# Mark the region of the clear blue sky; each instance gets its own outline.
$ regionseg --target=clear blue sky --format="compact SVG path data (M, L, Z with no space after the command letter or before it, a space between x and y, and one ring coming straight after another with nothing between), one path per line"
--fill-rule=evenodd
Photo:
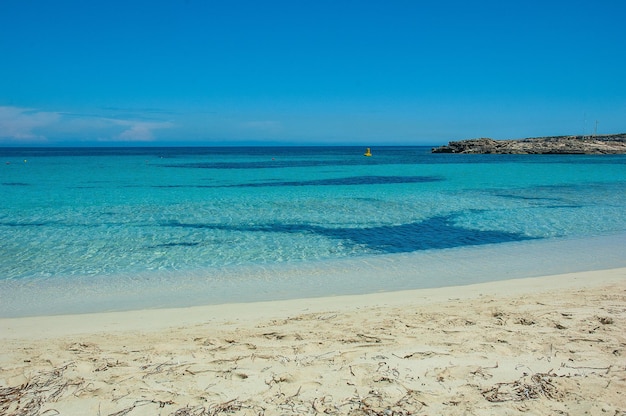
M569 134L626 132L626 0L469 1L465 0L395 1L292 0L288 1L114 0L0 0L0 144L236 144L250 142L268 143L381 145L386 144L443 144L450 140L480 137L502 139Z

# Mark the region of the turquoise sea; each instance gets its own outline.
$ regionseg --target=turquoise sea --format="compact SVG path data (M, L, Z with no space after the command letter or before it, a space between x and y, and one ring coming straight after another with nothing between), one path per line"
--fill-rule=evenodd
M364 147L271 147L147 148L0 148L0 317L198 305L361 293L453 285L531 276L626 266L626 155L467 155L431 154L427 147L373 147L373 157L363 157Z

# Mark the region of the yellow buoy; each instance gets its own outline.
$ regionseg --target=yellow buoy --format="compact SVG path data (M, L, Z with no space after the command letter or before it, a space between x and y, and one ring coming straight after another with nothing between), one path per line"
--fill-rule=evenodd
M365 154L364 152L364 156L368 156L368 157L372 156L372 154L369 147L368 149L367 147Z

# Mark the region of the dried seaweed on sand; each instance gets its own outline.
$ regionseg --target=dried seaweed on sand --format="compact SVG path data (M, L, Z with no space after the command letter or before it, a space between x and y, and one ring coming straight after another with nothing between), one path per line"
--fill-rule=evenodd
M83 379L71 380L67 380L63 375L66 370L74 364L72 362L47 372L40 372L35 375L28 381L19 386L0 388L0 414L8 416L52 416L60 413L53 409L48 409L42 413L41 410L45 403L54 402L60 399L65 392L71 388L76 392L84 383Z

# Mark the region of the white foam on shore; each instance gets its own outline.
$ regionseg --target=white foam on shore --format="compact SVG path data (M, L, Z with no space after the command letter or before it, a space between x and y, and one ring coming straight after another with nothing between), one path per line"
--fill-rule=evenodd
M36 280L10 280L0 282L0 317L16 317L182 307L347 295L464 285L493 281L626 267L626 233L579 239L562 239L540 240L439 250L430 250L403 254L383 255L328 261L202 270L179 272L149 272L130 275L73 277Z

